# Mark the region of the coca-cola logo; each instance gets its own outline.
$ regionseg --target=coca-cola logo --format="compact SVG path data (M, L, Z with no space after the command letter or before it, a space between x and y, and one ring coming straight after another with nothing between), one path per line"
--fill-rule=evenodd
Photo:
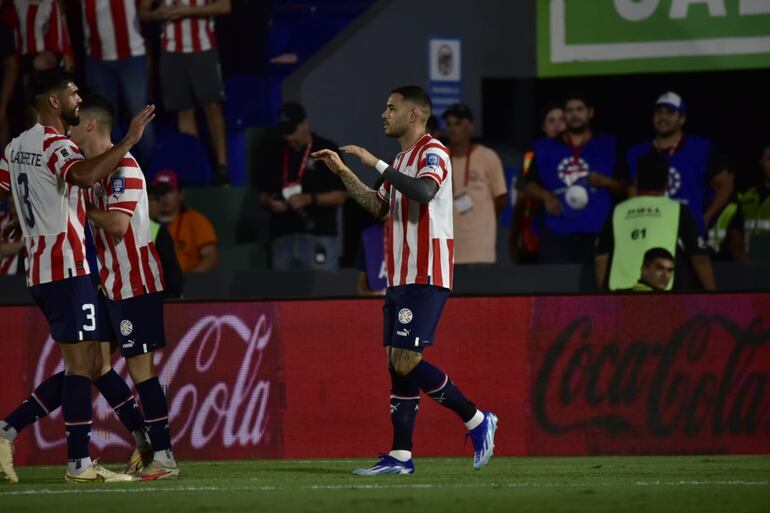
M701 436L767 436L770 431L768 419L768 385L770 381L770 331L759 318L743 326L721 316L696 316L677 326L669 340L639 340L632 334L625 340L602 340L596 335L591 317L585 316L571 321L548 346L536 371L532 388L531 406L537 425L546 433L561 434L592 427L611 435L651 435L658 439L684 435L686 439Z
M213 449L218 451L241 450L270 443L271 386L277 375L275 359L269 357L273 329L270 314L258 313L255 321L245 322L237 315L205 315L195 322L165 349L155 353L155 361L160 381L167 393L173 445L183 454L192 450ZM129 448L134 445L131 436L117 420L111 408L100 394L95 394L92 442L97 449ZM43 421L35 424L35 440L39 449L49 449L64 445L65 441L60 408ZM51 337L45 342L35 373L35 383L39 383L49 375L63 369L63 363ZM113 368L131 384L121 357ZM178 320L170 320L173 332L180 328Z

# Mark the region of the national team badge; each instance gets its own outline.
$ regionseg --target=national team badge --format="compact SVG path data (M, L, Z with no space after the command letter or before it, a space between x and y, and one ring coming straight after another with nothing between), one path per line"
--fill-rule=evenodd
M121 195L125 190L125 177L114 177L111 181L111 187L113 195Z
M398 313L398 319L401 324L408 324L412 321L413 317L413 314L411 310L407 308L402 308Z
M587 162L581 158L576 159L573 157L565 157L559 164L557 168L558 173L558 177L563 183L569 187L577 183L582 178L588 177L590 168Z
M133 327L132 323L128 320L125 320L125 319L121 321L120 326L120 331L121 335L126 336L130 335L133 331Z

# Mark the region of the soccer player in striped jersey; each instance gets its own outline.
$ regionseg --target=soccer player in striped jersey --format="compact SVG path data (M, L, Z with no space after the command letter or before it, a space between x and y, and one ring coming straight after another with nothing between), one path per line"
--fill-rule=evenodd
M358 157L364 165L375 167L385 180L377 192L365 186L332 150L321 150L311 155L324 161L328 167L340 177L355 200L373 215L386 220L386 256L388 279L384 309L383 344L386 348L391 382L390 405L393 436L392 450L372 467L357 469L353 473L362 476L415 473L412 458L412 433L418 409L420 390L443 406L455 412L466 425L474 448L474 468L479 470L487 464L493 452L497 418L493 413L480 411L466 398L445 373L422 357L423 348L434 343L434 334L452 286L453 244L451 163L446 147L426 132L426 124L432 109L430 97L419 86L405 86L392 90L382 116L386 135L398 139L402 149L390 166L359 146L342 146L341 151Z
M87 212L97 251L97 258L102 286L100 299L109 320L108 340L116 343L125 359L131 377L141 398L146 428L154 452L152 461L143 468L140 475L143 480L176 479L180 471L172 453L166 398L154 368L154 351L165 347L163 311L163 276L159 257L155 249L150 229L149 204L145 180L141 169L130 153L126 154L112 172L93 185L87 194ZM81 104L81 124L71 128L71 137L89 158L100 154L112 147L111 135L113 112L109 101L100 96L91 96ZM102 344L105 371L109 367L110 344Z
M38 123L11 141L0 159L0 192L12 191L19 213L18 217L25 243L27 284L33 297L48 321L52 337L62 352L65 368L61 383L61 401L67 436L67 468L64 479L72 482L117 481L132 480L131 476L111 472L90 460L89 442L92 419L91 384L94 368L101 367L101 352L97 330L97 296L89 275L90 271L85 255L84 228L86 212L83 190L112 172L132 146L141 139L144 128L154 117L154 106L148 106L134 117L123 140L99 156L86 160L79 148L64 133L79 122L80 97L72 76L59 68L38 72L31 84L30 93L38 113ZM13 427L3 423L0 427L0 468L11 481L16 479L11 457L12 441L15 434Z

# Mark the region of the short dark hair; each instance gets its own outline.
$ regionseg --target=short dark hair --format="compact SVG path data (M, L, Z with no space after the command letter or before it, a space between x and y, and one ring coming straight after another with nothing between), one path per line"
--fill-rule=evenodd
M541 124L544 123L547 116L552 110L558 109L564 111L564 106L556 102L549 102L540 110L540 120Z
M414 85L408 85L406 86L399 87L391 91L391 94L399 94L406 100L414 103L426 111L426 120L432 115L432 102L429 96L422 87Z
M109 133L112 128L112 124L114 116L114 110L112 105L108 99L102 95L94 94L85 98L80 105L80 110L81 114L85 112L92 114L97 120L102 127L106 128Z
M662 191L666 189L668 185L669 173L669 167L667 158L662 152L653 151L644 155L638 159L638 168L636 184L638 190Z
M590 108L594 106L593 104L587 95L581 92L574 91L567 94L564 98L562 104L562 108L565 109L568 102L573 100L577 100L582 102L585 106Z
M674 261L674 257L667 249L660 247L655 247L646 251L644 255L643 262L643 266L647 266L653 263L657 259L663 259L667 260Z
M39 96L48 94L54 91L65 89L69 83L74 83L75 79L73 74L61 68L50 68L52 69L41 70L34 73L28 86L28 95L33 101Z

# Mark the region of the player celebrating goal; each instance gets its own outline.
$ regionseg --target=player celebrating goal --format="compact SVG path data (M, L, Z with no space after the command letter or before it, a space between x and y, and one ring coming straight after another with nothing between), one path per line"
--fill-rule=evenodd
M92 419L91 380L94 366L101 367L101 355L97 328L96 291L91 281L84 240L85 207L83 190L106 176L116 167L128 150L140 140L145 126L154 118L154 106L148 106L133 118L124 139L97 157L86 160L78 147L64 133L80 122L79 113L80 97L72 76L61 69L41 71L34 79L29 89L38 113L38 123L10 142L0 161L0 192L12 190L25 243L27 284L33 297L48 321L52 337L62 352L66 372L61 381L61 402L67 437L67 467L65 478L72 482L119 481L133 480L130 475L113 473L90 460L89 443ZM10 480L15 481L10 451L13 427L5 425L0 442L0 467Z
M340 177L356 201L377 218L386 217L388 285L385 298L383 344L386 348L392 385L390 403L393 438L392 451L371 467L354 470L355 475L414 474L412 455L412 433L418 409L420 390L457 414L469 430L474 450L474 468L479 470L487 464L493 453L497 418L493 413L479 411L462 393L447 375L422 357L423 348L434 343L434 334L452 285L453 243L451 163L446 148L437 140L426 134L426 124L432 109L430 97L419 86L404 86L391 91L383 116L385 135L398 139L402 149L391 166L375 157L365 149L357 146L342 146L340 151L357 156L365 165L376 168L385 180L378 192L366 187L341 160L338 154L330 150L316 151L312 156L323 160L329 168Z
M94 234L103 293L99 293L97 312L97 330L101 345L102 365L100 369L91 369L94 383L137 442L137 447L124 473L146 480L173 479L179 477L179 468L173 457L168 426L168 414L165 395L155 374L152 351L164 347L162 292L162 272L156 252L150 239L148 201L144 177L135 159L128 152L112 173L92 186L86 193L87 213ZM112 107L103 96L91 96L81 103L79 109L80 124L70 127L71 138L88 157L97 156L111 147ZM48 414L61 404L59 390L61 377L58 373L44 381L29 398L6 419L15 432ZM147 421L141 414L128 387L110 365L111 342L119 345L140 396ZM69 476L69 481L86 482L83 478ZM3 434L5 421L0 421L0 438ZM150 439L149 447L145 439L145 430ZM44 405L41 411L37 405Z
M108 319L107 338L118 345L140 397L145 416L145 425L154 452L153 459L141 472L140 477L145 480L177 478L180 471L171 451L171 446L166 397L154 369L153 351L165 347L163 311L163 287L160 261L152 240L149 217L149 203L144 176L138 164L131 154L127 153L113 171L90 188L87 194L87 212L95 242L103 295L99 298ZM81 123L71 129L71 137L89 158L100 155L111 147L112 108L106 97L94 96L86 99L80 106ZM102 344L102 354L108 368L109 354L108 344Z

